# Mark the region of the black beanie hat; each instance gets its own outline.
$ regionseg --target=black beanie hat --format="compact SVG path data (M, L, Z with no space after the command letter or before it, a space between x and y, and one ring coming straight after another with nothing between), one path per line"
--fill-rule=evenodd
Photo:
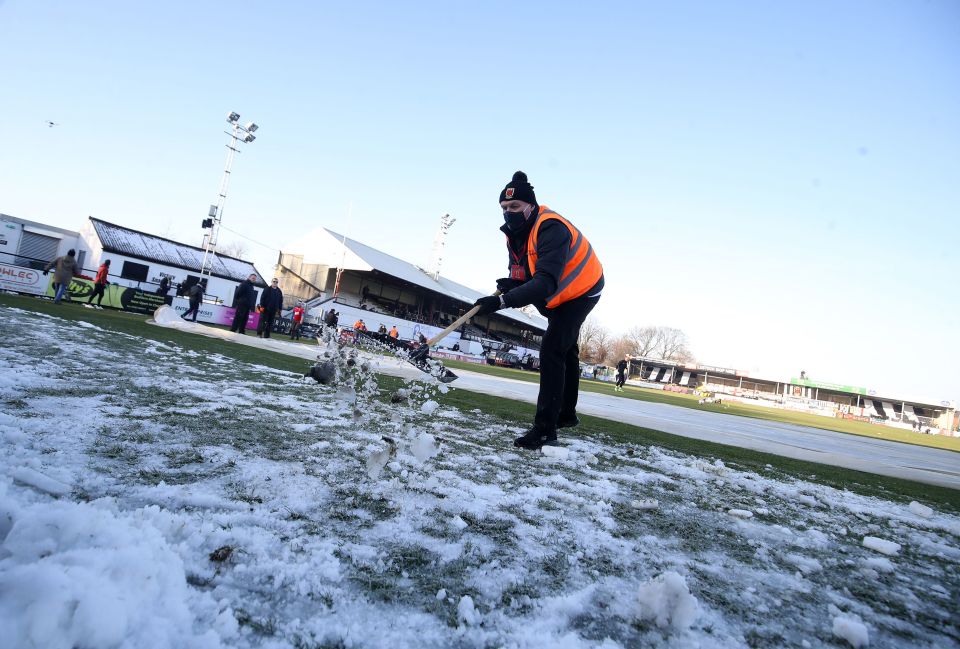
M508 200L518 200L537 205L537 201L533 187L528 181L527 175L523 171L518 171L513 174L512 180L508 183L500 194L498 202L502 202Z

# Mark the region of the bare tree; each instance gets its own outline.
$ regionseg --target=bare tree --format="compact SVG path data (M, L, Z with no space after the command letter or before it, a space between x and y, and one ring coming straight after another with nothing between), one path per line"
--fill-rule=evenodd
M612 357L619 358L628 355L645 358L655 358L682 363L693 361L693 356L688 347L688 340L686 334L681 330L674 328L662 326L635 326L622 336L614 341L611 346Z
M581 327L578 339L578 345L583 359L589 362L596 363L600 363L607 354L608 341L610 336L609 331L605 328L593 317L589 317Z
M601 364L605 363L611 356L612 338L610 332L605 328L601 328L596 337L594 348L594 362Z
M688 340L686 334L682 331L678 329L669 327L658 327L658 346L656 350L659 357L666 360L678 360L678 356L685 354L689 354L687 347Z
M626 348L623 352L632 356L647 357L653 355L659 345L660 337L660 327L650 326L634 326L623 337Z
M236 240L225 243L217 243L217 253L227 256L242 259L248 254L249 250L247 246L244 242L237 240Z

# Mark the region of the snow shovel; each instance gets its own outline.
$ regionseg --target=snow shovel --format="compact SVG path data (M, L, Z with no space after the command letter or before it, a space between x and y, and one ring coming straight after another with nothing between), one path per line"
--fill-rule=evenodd
M427 362L430 347L441 340L454 330L474 316L479 310L481 306L477 305L472 308L459 318L452 323L445 329L409 354L408 361L416 366L423 371L430 373L430 368ZM454 381L459 377L447 368L443 368L443 373L437 377L440 382L447 383Z

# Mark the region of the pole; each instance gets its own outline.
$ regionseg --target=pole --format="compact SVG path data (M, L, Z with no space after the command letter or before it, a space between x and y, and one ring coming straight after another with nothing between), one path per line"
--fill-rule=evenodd
M205 273L210 278L216 253L217 240L231 174L234 156L237 151L240 127L238 122L234 122L232 126L231 143L227 145L228 149L223 176L222 175L215 212L213 216L213 225L209 237L207 238L201 270L201 279Z

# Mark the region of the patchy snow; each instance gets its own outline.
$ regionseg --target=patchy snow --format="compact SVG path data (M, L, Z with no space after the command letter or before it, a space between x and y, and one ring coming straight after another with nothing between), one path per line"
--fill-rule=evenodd
M718 460L686 456L646 445L567 435L562 456L553 457L512 448L522 423L454 409L443 402L448 386L408 381L400 404L388 398L400 385L382 388L369 368L341 375L339 385L324 386L302 376L93 327L74 327L57 318L4 308L0 320L0 568L0 626L10 647L485 647L777 647L790 646L957 647L960 640L954 609L960 589L960 517L948 510L929 516L903 502L867 497L779 475L772 467L755 474ZM346 362L334 348L329 359ZM739 519L734 510L758 514Z

